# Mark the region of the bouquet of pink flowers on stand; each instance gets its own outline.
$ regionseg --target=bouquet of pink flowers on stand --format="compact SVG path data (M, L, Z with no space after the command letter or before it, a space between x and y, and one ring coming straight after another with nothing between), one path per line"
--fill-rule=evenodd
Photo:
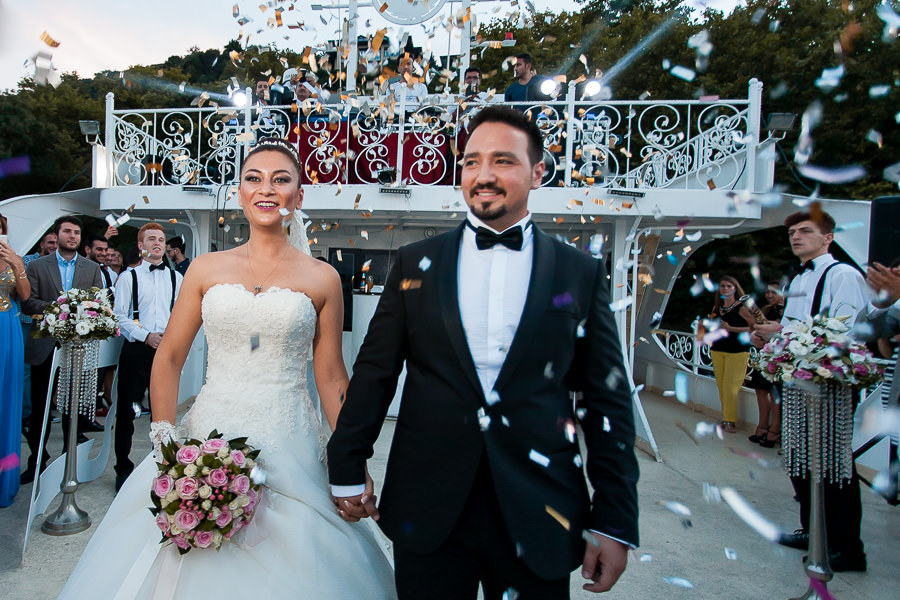
M883 375L881 367L872 362L873 356L864 344L856 341L848 335L849 329L843 319L820 316L790 322L760 350L753 365L767 379L774 382L790 383L808 381L815 383L833 383L857 388L870 386L878 383Z
M182 555L193 548L220 548L223 541L230 538L249 523L260 500L261 483L254 483L258 469L256 459L260 451L247 445L245 437L226 441L215 429L206 440L188 439L181 446L172 440L162 446L164 462L158 463L159 474L153 481L150 496L153 505L150 509L162 533L161 543L172 540Z

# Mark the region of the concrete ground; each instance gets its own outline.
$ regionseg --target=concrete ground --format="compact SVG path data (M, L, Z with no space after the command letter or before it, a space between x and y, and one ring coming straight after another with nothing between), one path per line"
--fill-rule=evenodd
M798 510L775 450L763 449L745 439L749 431L693 442L678 425L693 431L696 422L714 419L669 399L643 392L644 405L664 461L660 464L643 452L637 452L642 472L639 486L641 546L630 558L628 569L607 598L785 599L803 594L808 584L800 563L801 552L771 544L739 520L726 504L704 501L703 483L734 487L755 509L789 532L796 527ZM78 504L93 517L91 530L67 537L53 537L40 532L41 517L34 522L23 562L0 560L0 598L22 600L55 598L113 498L114 476L111 463L102 477L81 487L77 493ZM837 599L872 600L895 597L900 550L900 512L864 487L862 535L869 558L869 572L836 574L828 589ZM22 487L14 506L0 511L0 555L8 558L20 555L14 532L22 526L30 487ZM371 470L376 481L380 481L394 423L388 421L378 442ZM149 450L147 416L138 421L132 457L143 457ZM667 501L681 502L691 510L690 525L661 504ZM573 574L571 589L575 600L595 597L581 590L581 577ZM50 451L58 454L61 441L57 426ZM682 578L694 587L686 589L666 578Z

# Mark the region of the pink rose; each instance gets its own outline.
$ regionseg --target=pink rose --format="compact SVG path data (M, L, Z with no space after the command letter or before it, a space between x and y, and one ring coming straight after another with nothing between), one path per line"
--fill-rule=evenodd
M775 373L777 369L777 366L773 363L768 363L766 367L767 372L771 374Z
M249 502L245 509L245 513L250 513L254 508L258 502L260 497L256 490L251 487L247 492Z
M176 481L175 485L175 489L179 497L184 500L191 500L198 497L199 481L193 477L184 477Z
M156 520L157 525L164 534L169 532L169 523L167 514L164 512L157 515Z
M184 445L176 452L176 459L179 463L187 465L192 463L199 458L201 451L196 445Z
M869 371L866 365L858 363L854 363L853 368L855 375L867 375Z
M57 298L57 304L63 304L66 300L66 296L61 296Z
M230 509L224 506L220 515L216 520L216 525L221 528L223 528L230 523L232 519L232 515Z
M803 369L797 369L794 374L795 378L803 380L808 380L812 379L813 375L810 371Z
M170 475L162 475L153 480L153 493L159 498L163 498L173 489L174 481Z
M245 525L245 521L240 517L239 517L234 520L233 526L230 532L232 535L238 532Z
M68 319L68 313L62 312L61 312L57 320L64 321Z
M245 464L245 455L239 450L233 450L230 455L234 465L241 467Z
M219 468L211 470L207 478L208 483L213 487L221 487L225 486L228 482L228 477L223 468Z
M198 531L194 536L194 541L195 545L199 548L207 548L211 545L213 538L213 531Z
M233 492L239 495L247 493L250 488L250 481L248 477L244 475L239 475L233 479L229 488Z
M172 538L175 544L180 548L185 549L189 549L190 545L187 541L183 535L179 535Z
M100 315L95 311L91 310L87 310L86 313L88 316L93 317L97 317Z
M179 509L174 516L175 525L183 531L191 531L200 523L200 519L196 512L189 510Z
M220 450L228 446L228 443L224 440L220 438L216 438L205 441L201 446L201 449L204 454L216 454Z

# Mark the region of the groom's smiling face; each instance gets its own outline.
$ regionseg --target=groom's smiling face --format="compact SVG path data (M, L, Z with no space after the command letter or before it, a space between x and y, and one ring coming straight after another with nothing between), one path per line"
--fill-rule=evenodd
M532 165L528 155L528 137L525 132L504 123L487 121L478 126L467 141L463 162L461 184L466 202L473 214L497 231L501 231L513 225L527 214L527 201L530 190L540 186L544 168L543 162Z

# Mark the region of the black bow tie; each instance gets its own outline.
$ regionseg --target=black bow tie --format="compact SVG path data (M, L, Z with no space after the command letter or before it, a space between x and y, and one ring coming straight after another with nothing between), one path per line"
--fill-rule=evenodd
M167 268L164 263L160 263L155 265L150 263L149 267L149 271L151 272L155 270L164 270Z
M814 262L811 259L799 265L795 265L793 270L795 275L799 275L803 274L806 270L813 271L815 268Z
M523 241L523 232L522 227L516 226L498 234L484 227L475 227L472 223L467 221L467 225L476 233L476 245L479 250L489 249L498 244L503 245L512 250L519 251L522 249ZM530 226L530 221L526 226Z

